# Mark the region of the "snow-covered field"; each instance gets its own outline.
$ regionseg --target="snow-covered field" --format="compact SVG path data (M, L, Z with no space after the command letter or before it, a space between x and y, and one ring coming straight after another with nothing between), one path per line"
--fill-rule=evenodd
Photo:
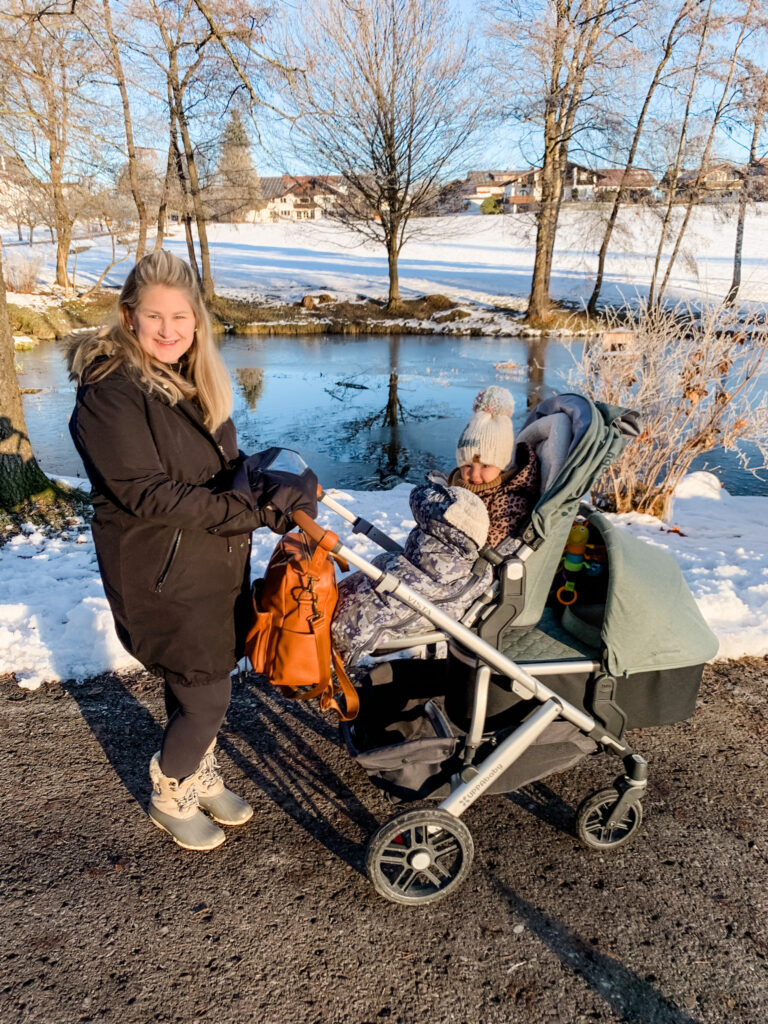
M99 576L90 532L81 525L72 527L69 538L45 537L32 526L0 549L0 675L13 672L22 686L35 689L45 680L84 678L109 669L127 669L136 665L118 642ZM719 658L768 655L768 529L768 498L734 497L721 489L714 475L698 472L684 479L675 500L672 530L649 516L631 514L613 517L615 522L650 543L668 549L678 561L703 614L720 641ZM413 524L408 505L409 485L382 492L333 492L337 499L402 543ZM380 550L360 535L351 535L344 521L324 509L319 522L339 533L344 543L368 559ZM254 533L253 574L261 575L277 538L263 529Z
M328 291L341 298L387 295L387 262L383 246L362 242L350 229L327 221L254 225L210 225L212 269L219 293L293 300L310 291ZM420 233L404 246L399 266L402 295L442 292L459 302L501 304L522 309L529 290L533 261L534 225L529 215L459 216L420 220ZM734 204L697 207L670 281L670 297L690 300L721 298L730 286L735 235ZM602 228L600 207L571 205L563 208L557 240L551 288L553 298L584 302L590 293ZM648 287L659 233L659 213L652 209L627 207L619 218L606 268L604 299L631 298ZM745 229L741 299L753 302L768 301L768 267L763 240L768 219L768 204L759 204L749 212ZM97 239L93 247L77 256L76 279L80 286L97 279L112 257L108 239ZM31 255L40 261L40 283L54 280L55 254L51 244L32 247ZM132 263L129 259L115 266L106 279L109 285L120 286ZM165 244L183 258L187 250L180 230ZM6 260L24 260L31 251L24 245L5 249Z

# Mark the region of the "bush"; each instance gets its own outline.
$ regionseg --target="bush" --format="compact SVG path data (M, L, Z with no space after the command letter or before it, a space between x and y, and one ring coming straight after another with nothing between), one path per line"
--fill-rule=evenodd
M499 214L502 212L502 201L500 197L490 196L484 200L480 206L481 213L486 215Z
M608 316L608 327L633 332L633 338L618 347L595 340L588 343L570 383L596 401L637 409L642 417L642 433L625 450L593 491L594 500L619 512L636 510L667 518L673 492L698 455L720 448L735 449L745 462L744 443L756 444L764 459L768 456L768 401L758 379L768 351L768 328L765 311L744 314L720 304L698 310L683 306L672 309L640 308L614 312Z
M6 285L9 291L15 293L30 294L35 293L37 286L37 281L40 265L39 257L25 256L20 257L15 255L11 257L6 257L3 268Z

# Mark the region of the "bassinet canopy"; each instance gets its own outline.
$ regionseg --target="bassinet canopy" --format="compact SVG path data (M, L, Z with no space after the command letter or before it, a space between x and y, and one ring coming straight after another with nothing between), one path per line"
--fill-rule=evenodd
M606 649L606 666L613 676L664 669L668 670L702 664L717 655L718 641L704 620L676 560L667 552L635 537L626 529L618 529L603 515L594 512L588 520L601 534L606 545L608 580L602 641Z

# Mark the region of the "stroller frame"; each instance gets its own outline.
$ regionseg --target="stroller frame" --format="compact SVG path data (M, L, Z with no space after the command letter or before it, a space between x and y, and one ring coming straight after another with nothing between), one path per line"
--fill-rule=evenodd
M451 793L437 806L423 806L401 812L378 830L369 842L366 860L367 871L378 893L395 902L417 906L447 896L466 877L473 854L473 842L460 817L538 738L557 718L567 721L599 745L623 759L624 772L615 780L613 789L600 791L585 800L577 813L577 833L586 845L603 850L623 844L634 834L642 819L641 801L647 786L647 762L600 722L553 691L537 677L569 671L598 671L600 664L589 659L524 665L511 660L461 622L455 620L391 574L380 569L338 541L331 550L371 579L377 592L393 597L432 623L439 632L408 637L407 647L450 637L460 650L474 655L477 661L471 719L464 743L461 769L451 779ZM474 761L485 731L487 704L492 671L508 679L512 693L523 700L535 700L540 704L478 765ZM371 524L355 516L328 495L322 494L319 500L376 543L389 550L399 550L399 546ZM525 563L535 550L521 539L514 550L500 561L499 571L511 581L524 579ZM294 514L298 525L318 541L326 531L303 513ZM407 646L402 643L390 645L389 651Z

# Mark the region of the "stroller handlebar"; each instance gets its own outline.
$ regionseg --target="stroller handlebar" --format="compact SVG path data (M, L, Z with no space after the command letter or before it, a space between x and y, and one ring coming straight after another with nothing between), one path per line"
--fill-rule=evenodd
M290 514L297 526L320 545L331 551L336 551L340 546L339 540L337 535L331 531L326 531L314 520L305 512L298 510Z

